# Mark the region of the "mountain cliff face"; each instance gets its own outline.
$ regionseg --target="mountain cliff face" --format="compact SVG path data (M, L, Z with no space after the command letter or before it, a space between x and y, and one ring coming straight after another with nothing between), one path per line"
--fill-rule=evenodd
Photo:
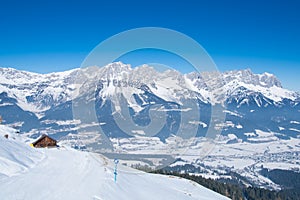
M300 137L300 119L299 106L300 96L295 92L282 88L280 81L273 74L253 74L249 69L230 71L222 73L210 72L182 74L173 70L160 72L151 67L146 65L136 68L132 68L128 65L118 62L101 68L91 67L83 70L77 69L64 72L45 74L38 74L7 68L0 68L0 113L3 117L5 123L18 127L23 132L35 137L44 132L51 134L58 139L71 133L77 133L79 123L73 116L74 103L79 99L91 99L95 104L95 111L104 133L111 137L128 137L132 136L117 123L113 114L117 113L121 116L127 114L120 110L124 104L128 109L127 115L140 127L145 127L153 121L149 115L153 110L166 112L166 123L155 135L163 141L171 135L180 132L187 132L197 126L197 136L203 136L207 133L209 126L213 126L216 130L221 127L223 135L234 134L239 138L246 141L250 138L255 137L255 130L258 129L275 133L276 137L284 139ZM222 105L225 118L222 123L211 122L211 111L214 105ZM196 110L188 106L191 101L196 102L200 113L199 118L193 119ZM84 76L79 75L84 72ZM137 132L142 130L132 130Z

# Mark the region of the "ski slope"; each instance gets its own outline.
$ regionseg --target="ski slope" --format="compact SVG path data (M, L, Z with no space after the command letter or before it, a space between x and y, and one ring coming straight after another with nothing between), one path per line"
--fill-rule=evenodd
M83 152L64 147L49 149L35 149L28 146L21 137L15 134L13 129L0 125L0 199L3 200L31 199L29 200L40 199L64 199L81 200L88 199L115 200L120 199L125 200L170 199L174 200L191 199L227 199L227 198L195 183L191 181L176 177L150 174L142 172L120 165L118 171L117 182L114 182L114 164L101 155L87 152ZM9 139L3 138L4 134L9 134Z

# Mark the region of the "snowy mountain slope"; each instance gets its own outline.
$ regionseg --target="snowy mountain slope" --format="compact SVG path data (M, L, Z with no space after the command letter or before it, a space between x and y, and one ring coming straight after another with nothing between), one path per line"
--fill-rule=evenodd
M237 70L229 71L222 73L205 72L200 75L195 72L185 75L192 83L196 87L200 90L206 89L205 82L213 82L209 85L216 85L212 89L213 93L218 94L216 98L211 100L215 103L219 103L224 101L242 89L244 89L250 92L256 92L260 93L264 96L276 102L280 102L284 99L296 100L300 96L297 93L283 88L280 82L275 75L267 73L259 74L255 74L249 69L244 70Z
M17 104L25 111L30 111L37 114L40 112L48 109L52 106L71 99L71 97L74 86L72 86L73 79L76 75L78 69L70 70L71 71L53 73L45 74L39 74L30 72L22 71L10 68L0 68L0 93L4 92L8 94L8 96L17 100Z
M0 179L6 177L10 177L17 174L26 172L27 171L43 158L42 153L37 151L24 143L27 139L24 136L16 134L16 130L5 126L0 124ZM8 135L8 139L5 138L4 135Z
M119 165L117 181L115 184L113 177L113 172L114 164L107 160L102 156L98 154L77 151L72 149L62 147L58 149L34 149L17 139L13 139L13 130L0 125L1 134L10 134L9 140L0 136L0 196L2 200L23 199L75 199L95 199L108 200L121 199L125 200L144 199L215 199L229 199L225 197L199 185L191 181L175 177L159 175L149 174Z
M0 115L3 116L3 123L8 124L12 126L21 127L23 131L30 131L32 128L40 126L40 122L35 113L23 110L18 104L18 103L17 99L8 96L8 93L4 92L3 92L1 93L0 94Z

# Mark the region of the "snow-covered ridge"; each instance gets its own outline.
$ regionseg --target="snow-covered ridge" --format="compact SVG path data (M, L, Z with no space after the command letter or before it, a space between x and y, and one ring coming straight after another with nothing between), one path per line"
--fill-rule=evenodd
M22 71L10 68L0 68L0 93L4 92L8 94L8 97L15 98L19 106L24 110L25 110L37 113L48 109L52 106L71 99L72 92L74 88L72 84L73 80L76 76L78 69L75 69L63 72L58 72L46 74L41 74L30 72Z
M12 68L0 68L0 78L1 76L0 83L3 84L12 84L17 85L22 84L20 85L26 84L30 84L44 82L62 80L67 78L71 75L74 75L78 69L74 69L62 72L54 72L46 74L42 74L31 72L20 70L19 70Z
M250 69L246 69L244 70L238 70L228 71L223 74L226 82L230 82L234 80L245 83L246 84L250 84L255 86L268 87L268 88L273 87L282 87L281 83L277 78L275 75L271 74L266 72L262 74L254 74Z
M165 100L180 103L182 99L192 98L196 97L211 103L223 103L229 98L235 95L243 88L247 90L247 93L256 92L276 102L279 102L286 98L292 100L299 99L299 94L289 90L282 88L280 81L273 75L268 73L258 74L253 74L250 69L229 71L224 73L212 72L201 73L193 72L186 75L174 70L168 70L161 72L156 71L153 67L146 65L134 68L127 64L116 62L101 68L95 67L91 67L83 69L84 73L89 75L88 79L93 86L102 80L104 87L100 94L105 98L114 95L119 88L116 88L117 84L125 83L128 85L133 84L130 88L123 89L121 92L126 92L125 97L129 97L132 93L140 93L139 87L135 87L134 84L146 85L152 93ZM44 111L52 107L73 99L78 95L74 91L77 86L78 73L81 69L75 69L63 72L57 72L46 74L41 74L17 70L10 68L0 68L0 93L7 92L8 96L17 100L17 103L22 109L37 113ZM127 100L134 107L136 103L131 100ZM126 91L131 88L131 91Z
M191 84L195 86L201 91L206 88L207 82L211 86L209 92L218 95L213 98L208 95L206 97L210 98L212 102L218 103L238 94L239 95L243 94L260 93L264 96L276 102L280 102L284 99L296 100L300 96L296 92L292 91L282 88L281 82L277 79L275 75L268 73L259 74L255 74L249 69L244 70L238 70L228 71L223 73L211 72L206 72L201 74L194 72L187 74L186 77L193 83Z

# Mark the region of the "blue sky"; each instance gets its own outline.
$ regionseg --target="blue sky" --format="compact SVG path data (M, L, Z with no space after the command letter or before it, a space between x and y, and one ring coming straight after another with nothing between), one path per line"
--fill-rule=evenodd
M293 0L236 1L232 0L206 1L197 0L173 1L169 0L129 1L61 1L18 1L0 1L0 66L9 67L43 73L58 71L79 67L86 55L100 42L115 34L129 29L149 26L170 28L188 35L200 43L212 57L221 71L249 68L256 73L268 72L273 73L282 81L284 87L295 90L300 91L299 77L300 71L300 1Z

